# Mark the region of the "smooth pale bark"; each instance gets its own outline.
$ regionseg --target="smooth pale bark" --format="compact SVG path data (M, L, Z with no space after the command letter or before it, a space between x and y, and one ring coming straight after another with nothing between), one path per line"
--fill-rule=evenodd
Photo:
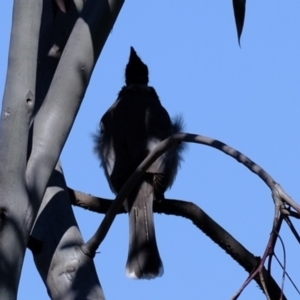
M76 23L61 57L45 100L35 119L34 126L32 152L28 162L27 171L28 187L32 195L33 199L42 199L50 176L57 162L62 149L73 124L89 82L93 69L110 31L123 4L123 0L89 0L83 9L80 17ZM33 208L38 209L39 205Z
M16 0L13 9L13 17L7 76L2 106L0 126L0 155L1 159L0 178L0 300L16 299L19 280L31 224L34 217L26 186L25 175L27 156L28 135L35 99L35 85L38 43L42 5L42 0Z
M62 172L61 167L58 165L52 175L49 182L32 235L36 244L33 248L34 259L40 274L46 286L51 299L60 300L85 299L104 299L104 297L94 264L92 259L84 254L80 248L84 243L73 213L68 193Z
M30 244L35 263L49 294L52 299L104 299L104 297L94 264L93 260L83 254L79 247L83 244L83 239L79 230L71 208L68 193L64 193L65 187L65 181L60 166L57 167L52 174L31 235ZM35 113L39 110L47 93L62 52L81 10L84 2L76 0L74 4L69 9L67 13L63 13L58 10L54 16L52 1L45 0L43 10L39 44L39 63L37 71L37 85L36 90L37 96L35 108Z
M51 164L56 163L55 155L60 152L73 123L88 84L91 73L102 48L122 5L123 1L89 1L84 8L81 18L77 20L68 42L63 53L44 103L35 119L32 152L28 167L29 178L34 181L33 194L38 199L43 192L42 188L48 176L48 172L51 168ZM46 205L34 229L33 236L42 242L43 247L41 252L34 254L36 264L50 294L52 299L104 299L103 295L93 262L90 257L86 256L80 249L83 242L70 208L70 203L66 197L67 193L60 193L61 201L55 201L55 187L49 187L44 201L48 202L48 198L52 198L50 203L55 203L54 208L50 209L54 205ZM53 224L47 228L46 224L54 220L53 216L65 225ZM57 209L64 211L65 215L56 212ZM48 236L47 240L43 240L43 236ZM66 243L70 247L63 247ZM51 148L51 153L46 150ZM50 262L44 265L45 261Z
M77 113L89 82L90 76L102 48L121 8L123 1L89 0L85 6L81 17L77 22L62 57L47 95L46 100L39 111L35 110L36 115L33 125L33 135L29 138L29 129L31 124L35 104L37 56L42 5L52 3L48 0L15 0L7 79L3 102L0 127L0 155L2 162L0 175L0 299L16 299L21 269L29 235L31 229L49 180ZM67 255L56 252L49 253L54 257L47 256L48 261L54 261L56 269L51 263L52 270L63 270L67 282L58 281L58 273L52 272L47 275L40 269L42 275L53 299L103 299L103 294L92 261L79 250L82 240L71 212L69 213L68 224L65 228L66 239L60 239L54 234L48 241L55 240L59 249L69 241L73 241ZM79 282L84 279L89 282L80 286ZM31 150L29 159L27 164L28 154L27 148ZM71 263L65 259L71 255ZM45 224L53 220L52 215ZM78 87L74 93L74 86ZM43 102L42 96L39 101Z

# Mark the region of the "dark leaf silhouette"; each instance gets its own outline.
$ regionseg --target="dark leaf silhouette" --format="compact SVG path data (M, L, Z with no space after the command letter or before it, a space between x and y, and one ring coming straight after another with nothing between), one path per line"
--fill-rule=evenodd
M239 45L240 43L240 38L242 33L244 22L245 16L246 0L233 0L233 7L235 19L236 26L238 38Z

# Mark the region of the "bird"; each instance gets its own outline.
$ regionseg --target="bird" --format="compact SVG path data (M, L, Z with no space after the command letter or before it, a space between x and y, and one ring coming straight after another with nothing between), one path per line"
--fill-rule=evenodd
M106 177L112 191L117 194L130 176L147 156L160 142L175 133L182 131L183 127L182 116L177 116L172 121L166 109L162 105L154 88L148 85L149 81L149 74L147 65L143 62L131 46L129 59L125 71L125 84L121 89L116 100L102 117L99 125L100 129L94 137L95 151L98 155ZM164 193L173 183L182 159L182 152L184 148L184 143L179 143L161 156L151 165L130 193L124 203L125 210L129 213L129 247L126 268L127 277L135 279L151 279L162 276L164 270L156 240L153 213L153 201L164 201Z

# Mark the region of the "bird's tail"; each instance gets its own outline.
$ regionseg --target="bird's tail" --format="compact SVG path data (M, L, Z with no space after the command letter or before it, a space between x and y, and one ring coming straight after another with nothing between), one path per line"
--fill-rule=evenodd
M132 193L128 200L128 204L133 203L133 204L129 210L129 223L130 227L129 250L126 268L126 275L131 278L138 279L151 279L163 275L163 265L159 253L156 241L154 224L153 213L153 186L145 181L143 181L139 188L137 193ZM134 197L134 201L132 203L130 197Z

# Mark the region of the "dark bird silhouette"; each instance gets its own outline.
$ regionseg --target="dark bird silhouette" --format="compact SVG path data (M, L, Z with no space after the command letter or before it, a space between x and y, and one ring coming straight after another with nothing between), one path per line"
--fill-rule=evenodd
M172 122L166 110L161 104L154 88L148 85L148 68L140 59L131 46L129 61L126 67L125 76L126 85L121 90L116 101L103 116L100 123L100 134L95 136L95 150L99 156L111 189L114 193L118 193L124 184L143 160L157 145L161 141L182 129L182 122L180 117ZM129 214L130 231L129 250L126 268L126 275L131 278L154 278L163 274L163 265L159 253L156 241L153 214L153 200L159 201L164 199L164 192L173 184L181 159L181 153L184 148L182 143L168 151L154 162L128 196L124 205Z

